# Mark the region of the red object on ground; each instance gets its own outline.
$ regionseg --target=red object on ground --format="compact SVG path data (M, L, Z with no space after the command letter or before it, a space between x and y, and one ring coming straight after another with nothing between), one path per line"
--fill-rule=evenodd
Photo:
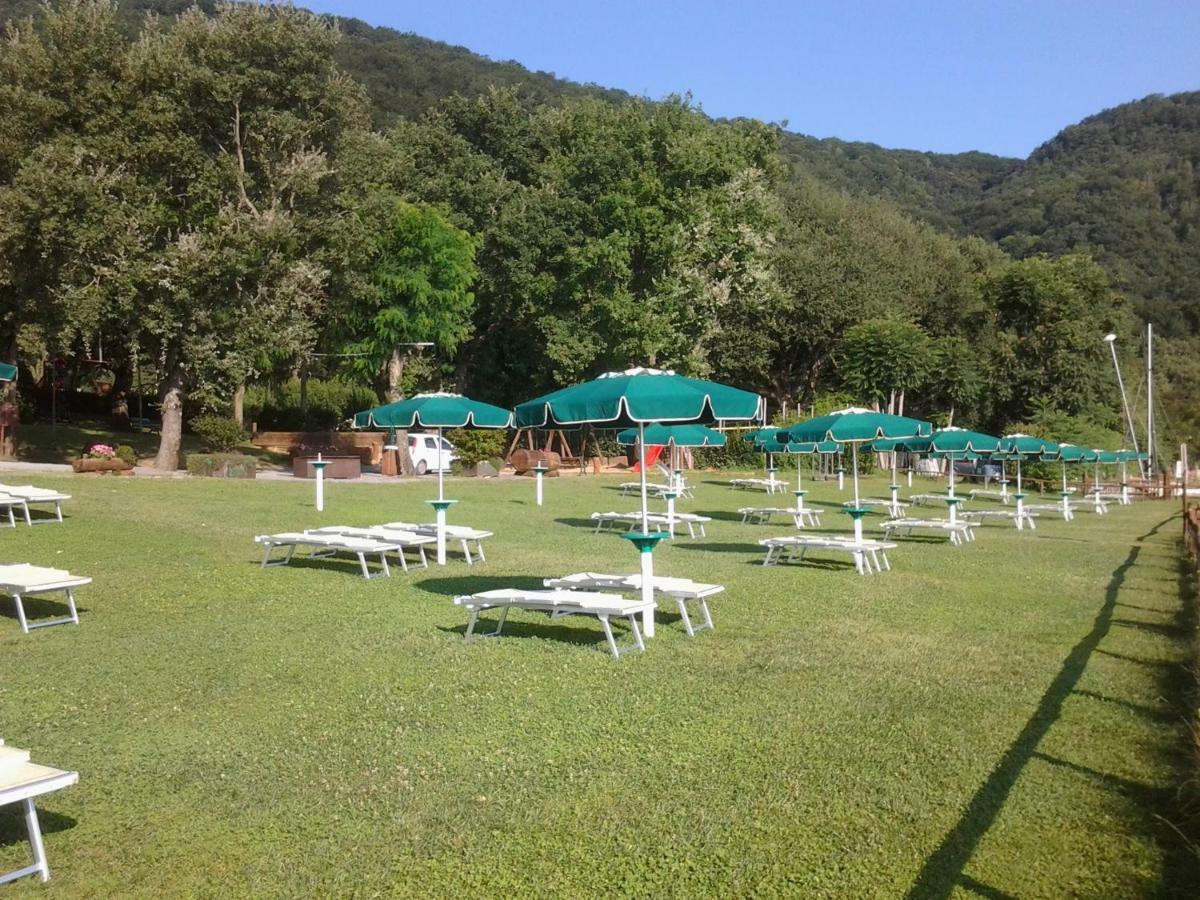
M647 467L652 466L657 462L662 453L665 448L663 445L651 445L646 447L646 463ZM640 472L640 462L635 462L630 471L636 472Z

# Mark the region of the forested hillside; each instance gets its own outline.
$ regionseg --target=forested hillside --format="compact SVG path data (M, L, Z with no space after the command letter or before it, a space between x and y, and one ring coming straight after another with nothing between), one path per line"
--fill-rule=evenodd
M1155 96L1110 109L1067 128L985 192L981 201L964 217L969 229L998 241L1007 252L1021 257L1039 253L1089 252L1109 270L1143 315L1168 334L1200 334L1200 91L1170 96Z
M1200 334L1200 126L1200 92L1165 97L1155 96L1108 110L1067 128L1024 161L982 153L938 154L782 132L780 152L796 177L812 178L834 189L885 200L907 214L956 236L976 235L997 241L1012 256L1088 252L1106 267L1142 317L1154 321L1166 335ZM368 90L375 125L387 128L401 118L414 119L450 95L478 96L492 87L519 86L522 93L538 103L588 95L619 101L625 93L593 85L582 85L512 63L493 61L468 50L350 18L337 18L344 37L334 53L339 64ZM124 19L131 34L146 11L171 17L194 3L189 0L119 0ZM36 12L40 0L0 0L0 21ZM216 0L201 0L200 6L211 12Z

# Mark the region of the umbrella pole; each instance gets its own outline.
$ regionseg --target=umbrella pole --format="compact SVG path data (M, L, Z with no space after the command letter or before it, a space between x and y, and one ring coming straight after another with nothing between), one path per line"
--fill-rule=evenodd
M438 465L438 501L444 500L444 470L443 457L442 428L438 427L437 431L438 439L438 453L437 457Z
M898 494L899 486L897 482L897 462L898 452L894 449L891 454L891 463L892 475L889 488L891 499L891 508L890 512L893 518L898 518L900 515L900 509L898 499Z
M1066 465L1065 460L1061 462L1062 480L1062 512L1065 521L1070 521L1071 517L1069 498L1067 487Z
M1016 482L1016 492L1015 496L1016 504L1016 524L1019 531L1023 528L1024 512L1023 506L1022 477L1021 456L1018 454L1016 458L1017 473ZM1032 528L1032 518L1030 521Z
M653 606L654 596L653 563L652 558L653 544L648 541L649 545L639 553L641 582L640 588L641 600L645 603L650 604L643 614L643 630L646 637L655 637L654 610ZM642 534L648 536L648 511L644 423L639 422L639 460L642 513Z

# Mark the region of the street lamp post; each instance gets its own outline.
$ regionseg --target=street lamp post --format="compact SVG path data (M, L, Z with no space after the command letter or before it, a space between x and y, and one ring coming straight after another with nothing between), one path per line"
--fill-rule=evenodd
M1103 340L1109 345L1120 390L1125 418L1135 453L1140 454L1136 433L1131 416L1124 385L1115 348L1116 333L1108 333ZM1145 462L1138 458L1139 469L1144 479L1146 475Z

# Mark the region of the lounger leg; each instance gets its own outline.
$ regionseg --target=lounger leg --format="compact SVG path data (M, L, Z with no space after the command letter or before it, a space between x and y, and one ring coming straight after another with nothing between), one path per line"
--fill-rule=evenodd
M615 640L608 617L605 615L598 616L610 648L611 653L615 659L620 657L620 651Z
M484 552L483 539L476 540L476 548L478 560L481 562L486 562L486 558Z
M16 523L14 511L12 505L7 506L7 514L9 521L9 527L16 528Z
M424 545L417 545L417 549L419 554L422 568L428 568L428 560L425 551Z
M70 613L70 618L73 623L77 625L79 624L79 619L72 587L65 590L67 599L67 603Z
M403 572L406 574L408 573L408 567L404 552L404 548L400 546L397 550L397 556Z
M694 636L694 631L686 607L686 600L677 597L676 601L686 632L688 636Z
M33 522L28 502L27 501L22 504L25 518L28 527L33 527Z
M61 501L55 501L55 512L58 523L63 523L63 518L61 508Z
M471 554L468 541L464 539L461 544L465 559L468 565L472 565L474 561Z
M20 593L13 593L13 597L20 626L23 633L28 634L29 629L23 607L22 599Z

